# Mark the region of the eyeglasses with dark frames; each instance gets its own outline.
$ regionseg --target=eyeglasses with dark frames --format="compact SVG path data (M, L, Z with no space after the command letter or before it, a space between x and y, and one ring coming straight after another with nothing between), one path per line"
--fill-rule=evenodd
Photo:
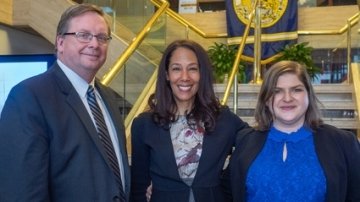
M100 44L104 44L108 43L108 41L112 39L112 37L105 34L99 34L95 35L91 33L87 32L71 32L69 33L64 33L61 35L74 35L77 39L80 42L87 43L91 42L92 38L95 37Z

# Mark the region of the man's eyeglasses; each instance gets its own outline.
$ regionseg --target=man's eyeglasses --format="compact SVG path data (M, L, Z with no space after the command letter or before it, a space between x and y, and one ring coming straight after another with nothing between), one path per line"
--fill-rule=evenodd
M112 37L105 34L99 34L95 35L91 33L87 32L73 32L69 33L64 33L61 35L75 35L75 36L79 42L87 43L91 42L92 38L95 37L100 44L106 44L110 39L111 41Z

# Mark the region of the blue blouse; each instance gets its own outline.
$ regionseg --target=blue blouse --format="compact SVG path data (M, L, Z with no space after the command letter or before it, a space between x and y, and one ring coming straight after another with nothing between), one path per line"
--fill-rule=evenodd
M293 202L316 202L325 201L326 185L326 179L316 154L313 139L313 135L311 131L305 127L300 128L298 131L288 134L282 132L272 127L265 143L264 147L250 167L248 173L246 181L247 195L247 201L252 202L280 201ZM285 160L283 157L284 150L288 150Z

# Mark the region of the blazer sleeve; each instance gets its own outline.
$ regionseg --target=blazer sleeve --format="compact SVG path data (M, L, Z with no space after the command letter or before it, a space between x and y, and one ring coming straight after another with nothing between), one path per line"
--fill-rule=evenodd
M358 140L355 135L349 132L345 131L347 133L342 137L344 137L342 140L344 153L347 163L348 179L347 177L348 183L346 198L346 201L360 201L360 145Z
M327 201L360 201L360 148L359 143L355 135L348 131L342 130L330 125L324 124L315 130L314 137L314 141L317 154L324 171L327 180L327 188L326 197Z
M234 201L243 200L245 192L245 183L244 178L245 180L246 173L241 173L244 169L240 165L238 161L240 155L245 151L247 157L245 165L248 166L251 162L253 157L257 150L251 149L251 153L247 147L253 144L257 145L261 145L261 141L257 139L258 135L255 135L255 130L249 126L245 123L238 132L236 138L235 149L230 158L229 164L222 174L222 187L224 191L227 201ZM245 160L244 158L240 160Z
M131 162L131 190L130 201L141 201L146 202L146 190L149 185L151 181L149 167L150 169L150 150L146 144L144 140L146 135L146 131L148 131L145 125L151 120L143 117L138 117L133 120L131 131L132 149Z
M49 201L48 182L49 158L47 128L40 104L37 100L36 93L32 89L21 83L13 88L10 92L2 112L0 120L0 175L0 201Z
M243 121L238 115L230 111L230 110L227 106L223 106L221 115L219 116L222 117L227 117L222 120L226 122L226 124L233 125L235 126L235 131L232 137L233 137L233 141L232 139L233 144L232 146L234 147L239 135L241 136L242 135L245 133L249 133L249 129L251 132L253 129L248 123Z

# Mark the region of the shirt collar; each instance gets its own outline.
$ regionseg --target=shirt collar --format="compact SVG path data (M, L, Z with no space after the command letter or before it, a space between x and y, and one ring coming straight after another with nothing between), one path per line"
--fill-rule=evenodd
M86 95L89 85L91 85L95 87L95 79L93 79L90 83L90 84L88 83L76 73L71 69L64 64L59 60L57 60L57 62L59 66L65 74L70 81L77 92L80 96L82 98L86 98Z
M312 133L310 129L308 127L304 126L303 126L296 131L289 134L283 132L277 129L273 126L272 126L269 132L269 138L275 141L282 142L297 142L306 138L312 135Z

